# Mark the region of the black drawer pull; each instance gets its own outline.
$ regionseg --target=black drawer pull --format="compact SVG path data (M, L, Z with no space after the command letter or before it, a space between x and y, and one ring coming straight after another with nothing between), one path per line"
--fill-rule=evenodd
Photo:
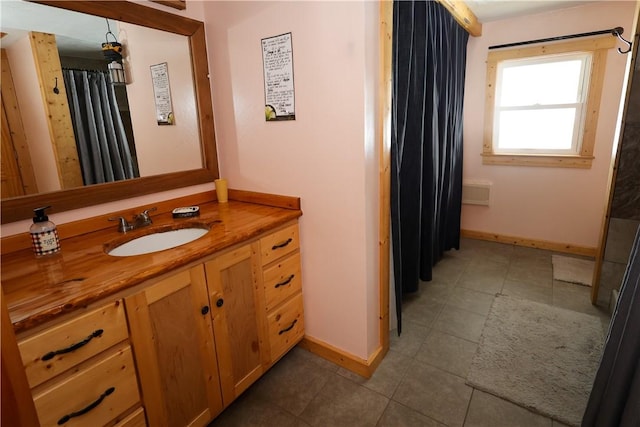
M64 349L49 352L42 356L41 360L45 361L49 360L53 358L57 355L72 352L83 346L87 344L94 338L101 336L104 331L101 329L97 329L93 333L83 340L68 347Z
M83 409L79 411L71 413L62 417L57 423L59 425L63 425L71 419L83 415L87 413L99 405L103 401L105 397L111 394L115 391L115 387L110 387L95 401Z
M295 325L296 324L298 319L295 319L290 326L278 332L280 333L277 334L281 335L286 332L290 331Z
M285 247L286 246L294 240L292 238L288 238L285 242L278 244L272 246L272 250L274 250Z
M275 287L276 289L282 286L288 285L293 279L296 276L293 274L291 274L288 278L283 281L276 284Z

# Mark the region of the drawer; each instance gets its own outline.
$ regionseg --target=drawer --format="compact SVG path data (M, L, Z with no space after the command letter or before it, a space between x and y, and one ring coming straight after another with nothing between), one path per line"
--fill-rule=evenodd
M105 358L85 367L48 388L34 395L34 402L39 419L42 426L53 426L62 425L66 427L81 426L101 426L113 420L127 410L139 404L140 400L132 355L131 347L127 345L116 351L110 352Z
M119 300L102 307L85 313L20 341L18 345L29 383L32 388L63 372L81 362L128 338L128 332L124 310L124 304Z
M269 311L292 295L301 290L301 277L300 254L298 252L277 262L277 263L264 270L263 276L263 280L265 292L266 310Z
M283 256L293 252L299 248L299 239L298 226L297 223L292 225L260 239L262 262L263 266L272 262Z
M286 303L274 311L268 316L269 338L271 357L272 362L276 361L303 337L304 333L303 302L301 292Z
M128 415L115 425L114 427L147 427L144 410L141 406L132 413Z

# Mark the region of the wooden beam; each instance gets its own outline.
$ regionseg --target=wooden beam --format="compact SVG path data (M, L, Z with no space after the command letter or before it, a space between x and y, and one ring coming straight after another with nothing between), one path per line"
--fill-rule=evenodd
M83 181L75 139L61 66L56 43L55 35L36 32L30 32L30 39L46 113L48 118L49 129L57 164L59 178L62 189L74 188L83 186ZM58 92L53 92L56 87Z
M389 348L390 312L389 308L390 292L390 194L391 168L391 101L392 75L392 38L393 16L393 2L383 0L380 5L379 56L379 86L380 100L378 104L378 136L379 164L379 249L379 334L383 357Z
M464 2L460 0L436 0L446 8L451 13L454 18L471 36L478 37L482 35L482 25L477 18Z

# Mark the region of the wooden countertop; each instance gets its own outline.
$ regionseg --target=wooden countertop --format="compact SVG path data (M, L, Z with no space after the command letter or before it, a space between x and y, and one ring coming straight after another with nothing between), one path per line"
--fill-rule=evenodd
M301 216L301 210L240 201L231 200L225 204L214 202L199 204L201 215L195 218L174 219L169 211L152 215L153 225L122 234L117 231L117 223L110 223L108 228L62 240L60 253L37 259L30 248L2 255L1 277L5 300L16 332L20 332L132 287L177 268L199 260L218 251L252 238ZM118 244L160 229L183 228L188 225L204 226L210 229L206 235L194 241L175 248L149 254L125 257L116 257L108 255L105 250Z

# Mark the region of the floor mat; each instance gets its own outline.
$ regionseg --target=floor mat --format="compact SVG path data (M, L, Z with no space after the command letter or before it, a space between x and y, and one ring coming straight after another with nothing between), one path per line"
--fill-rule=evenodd
M601 356L603 336L601 322L597 317L548 305L498 294L495 299L485 325L479 346L472 363L467 379L467 384L569 425L579 426L591 389L592 384Z
M594 261L559 255L552 255L553 274L553 278L557 280L591 286L594 267Z

